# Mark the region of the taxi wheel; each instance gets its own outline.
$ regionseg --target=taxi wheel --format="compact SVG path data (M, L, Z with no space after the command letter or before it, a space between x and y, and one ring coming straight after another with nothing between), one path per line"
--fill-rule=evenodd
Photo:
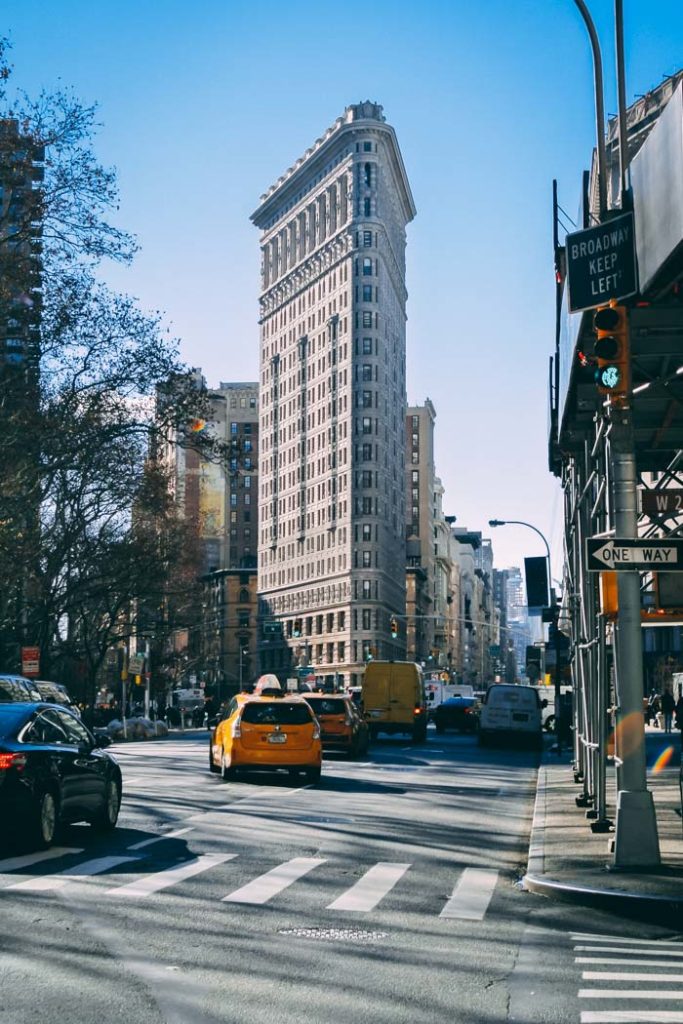
M235 778L236 771L226 759L224 751L221 760L221 776L224 781L228 781Z
M321 778L321 768L315 768L313 769L306 769L305 775L307 783L312 784L316 784L320 782Z

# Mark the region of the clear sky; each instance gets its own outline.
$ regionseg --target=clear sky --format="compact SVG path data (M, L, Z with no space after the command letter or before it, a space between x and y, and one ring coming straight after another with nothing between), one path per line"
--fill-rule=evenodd
M338 2L210 0L21 0L0 0L3 28L13 42L14 84L30 91L69 84L84 101L100 103L99 156L119 169L121 224L137 235L143 250L131 269L104 268L108 282L139 297L143 307L164 311L187 362L202 368L209 382L258 379L258 233L248 221L263 191L353 102L368 99L382 103L388 120L396 129L418 212L408 231L408 401L417 404L429 396L437 409L436 468L445 486L445 512L457 516L457 524L491 534L498 568L544 552L540 540L523 528L488 529L488 518L529 520L551 540L555 576L561 563L562 509L558 486L547 471L547 378L554 337L554 295L551 184L557 177L562 207L575 216L582 170L589 166L595 131L592 66L588 38L573 0L487 0ZM683 23L680 0L624 0L628 101L658 84L683 63ZM588 0L600 35L605 63L606 112L616 112L612 0Z

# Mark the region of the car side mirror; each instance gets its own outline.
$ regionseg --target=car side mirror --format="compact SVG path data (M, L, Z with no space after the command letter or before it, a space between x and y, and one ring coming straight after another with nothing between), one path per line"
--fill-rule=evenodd
M95 736L95 747L100 748L105 748L111 745L112 741L111 737L108 735L102 733Z

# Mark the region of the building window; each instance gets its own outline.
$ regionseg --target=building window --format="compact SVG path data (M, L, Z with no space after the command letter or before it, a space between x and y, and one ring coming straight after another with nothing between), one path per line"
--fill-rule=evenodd
M363 550L362 555L362 568L371 568L371 552L368 550Z
M244 459L244 466L245 470L251 470L252 468L252 458L248 457Z
M248 452L252 451L252 444L251 440L247 439L244 441L243 448L244 452Z
M369 302L373 301L373 289L371 285L363 285L362 296L364 302Z
M419 462L419 451L413 451L411 454L411 460L412 464L418 464Z
M362 609L362 630L371 630L371 609Z
M362 461L373 461L373 445L365 442L362 446Z
M245 423L243 426L243 430L245 434L250 435L252 432L252 424L250 423Z
M371 206L371 198L364 198L364 216L368 217L372 215Z
M373 260L369 257L364 257L362 261L362 272L363 276L372 276L373 272Z
M372 538L371 534L372 528L370 524L362 524L362 540L365 542L371 542Z
M248 612L240 612L238 615L238 628L243 629L249 629L249 619L250 617Z
M362 364L362 379L364 382L368 382L372 381L372 370L373 368L371 364Z
M363 243L364 247L372 247L372 231L367 231L367 230L363 232Z
M362 351L363 355L372 355L372 338L364 337L362 340Z
M330 641L327 645L327 663L331 665L334 661L334 644Z
M344 663L346 659L345 658L345 642L341 640L338 644L338 663Z
M239 603L249 603L249 590L242 588L239 593Z
M415 485L419 483L419 470L412 470L411 473L412 481Z
M373 483L372 475L372 471L364 470L361 473L361 487L372 487Z
M247 488L251 488L251 477L249 476L245 476L244 481L244 487Z
M230 427L230 432L232 436L233 436L237 435L238 431L238 424L235 422L231 422Z
M345 611L338 611L338 630L342 630L345 629Z
M252 396L249 400L249 405L251 409L255 409L256 407L256 398Z
M362 325L364 328L373 326L372 321L372 311L364 311L362 315Z
M362 391L362 406L365 408L372 408L373 404L373 393L370 391Z
M363 151L366 152L371 152L372 150L372 143L367 141L363 143Z
M247 492L244 496L244 504L246 505L250 505L251 499L251 494Z
M233 493L230 494L230 505L233 509L237 506L237 494L233 492Z
M232 524L236 524L238 520L237 517L237 512L235 511L231 511L230 516L230 521Z

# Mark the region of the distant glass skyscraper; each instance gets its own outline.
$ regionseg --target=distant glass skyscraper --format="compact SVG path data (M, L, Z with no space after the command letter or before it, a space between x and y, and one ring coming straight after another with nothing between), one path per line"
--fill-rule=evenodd
M386 124L380 105L364 102L350 107L263 196L252 220L261 231L259 589L262 618L282 622L282 640L262 643L262 668L286 674L293 665L306 666L336 684L357 682L368 658L399 658L405 654L405 629L392 641L389 623L392 615L405 615L405 327L406 311L405 262L406 226L416 213L394 130Z

